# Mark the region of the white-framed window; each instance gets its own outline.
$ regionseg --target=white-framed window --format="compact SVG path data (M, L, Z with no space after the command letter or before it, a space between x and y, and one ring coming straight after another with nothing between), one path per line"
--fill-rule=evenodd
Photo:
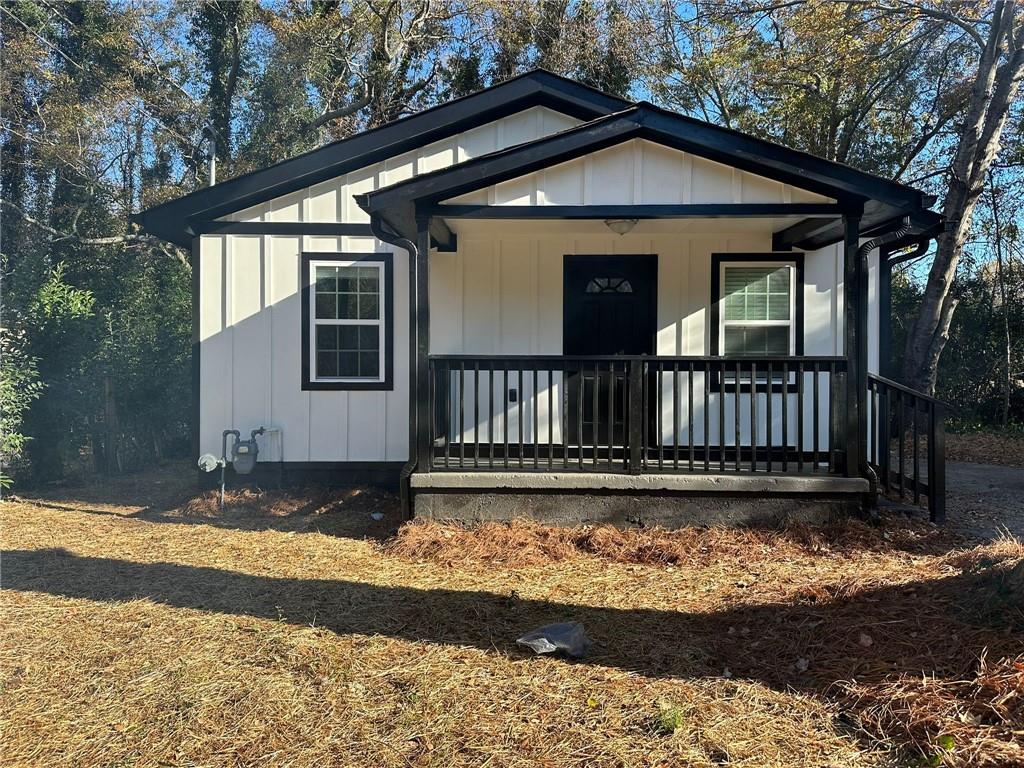
M797 273L794 263L755 261L723 261L720 265L719 283L721 290L719 309L719 351L724 357L759 357L796 355L797 327L796 317Z
M306 328L303 335L305 362L304 387L314 389L386 388L390 383L391 327L390 329L391 275L390 254L314 254L304 254L303 276L305 292L303 306Z

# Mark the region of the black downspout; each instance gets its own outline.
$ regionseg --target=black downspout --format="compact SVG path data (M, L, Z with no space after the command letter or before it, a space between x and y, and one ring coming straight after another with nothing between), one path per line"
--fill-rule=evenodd
M399 480L400 502L406 519L412 519L413 515L410 478L417 465L417 408L412 394L416 392L417 378L417 318L415 310L416 304L418 249L416 243L387 229L377 214L373 214L370 221L371 231L380 241L394 245L407 251L409 260L409 414L410 425L409 432L408 458L401 470Z
M923 256L930 245L931 237L925 237L917 243L914 250L893 258L891 249L883 249L880 253L878 284L879 308L879 371L882 376L893 380L897 380L892 349L892 266Z

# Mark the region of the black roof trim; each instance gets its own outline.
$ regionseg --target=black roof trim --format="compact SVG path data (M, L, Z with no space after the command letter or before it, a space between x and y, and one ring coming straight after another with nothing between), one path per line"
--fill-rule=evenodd
M378 215L409 237L417 205L431 204L566 161L633 138L643 138L848 203L864 205L864 228L875 226L898 215L926 209L926 196L920 190L806 153L640 102L623 110L546 137L500 150L447 168L425 174L356 197L358 204L370 213ZM817 233L830 243L841 236L841 228Z
M190 219L213 219L304 188L532 107L545 106L568 115L588 120L622 109L630 102L542 69L536 69L475 93L464 96L261 169L194 192L137 214L133 219L152 234L185 247L193 235L189 228Z

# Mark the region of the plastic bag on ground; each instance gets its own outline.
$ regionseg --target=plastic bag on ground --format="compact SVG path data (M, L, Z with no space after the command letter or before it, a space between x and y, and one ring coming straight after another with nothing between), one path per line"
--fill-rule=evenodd
M542 626L517 639L517 644L530 648L538 654L556 653L561 652L573 658L581 658L586 654L591 646L591 641L587 636L583 625L578 622L563 622Z

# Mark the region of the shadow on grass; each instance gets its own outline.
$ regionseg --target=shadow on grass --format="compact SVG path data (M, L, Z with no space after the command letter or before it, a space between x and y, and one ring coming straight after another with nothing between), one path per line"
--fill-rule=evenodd
M319 496L285 511L264 512L254 507L228 507L222 512L217 511L205 514L190 514L184 504L172 504L165 507L149 506L133 512L120 512L80 505L82 501L59 502L35 498L25 500L35 506L63 512L113 517L127 520L184 525L202 525L239 531L270 531L304 533L320 533L341 538L385 540L393 535L404 521L390 495L385 494L380 504L365 499L353 500L353 496L367 493L366 489L352 489L348 492L335 494L334 500L325 504ZM385 516L380 520L375 520L369 515L379 510ZM369 491L370 498L377 496L374 492Z
M953 680L971 670L985 648L991 659L1022 652L1023 609L1020 592L989 605L1000 590L991 582L991 570L858 592L821 603L741 604L705 613L650 609L620 609L521 598L514 594L374 585L356 581L277 578L170 563L146 563L78 556L59 550L12 550L2 555L3 588L99 601L121 601L143 598L174 607L317 626L338 634L380 635L404 640L478 648L519 655L514 639L525 631L553 621L582 621L595 645L585 663L613 666L651 676L694 677L721 676L727 668L733 676L759 680L773 686L821 691L837 680L870 681L896 673L920 674L922 670Z
M25 494L22 501L45 509L157 523L196 524L241 531L317 532L340 537L358 539L371 538L382 539L392 535L403 521L395 495L375 488L329 488L312 487L283 490L230 489L225 509L221 512L217 490L199 490L194 470L183 467L166 467L149 472L113 478L106 482ZM383 513L383 520L374 520L370 514Z

